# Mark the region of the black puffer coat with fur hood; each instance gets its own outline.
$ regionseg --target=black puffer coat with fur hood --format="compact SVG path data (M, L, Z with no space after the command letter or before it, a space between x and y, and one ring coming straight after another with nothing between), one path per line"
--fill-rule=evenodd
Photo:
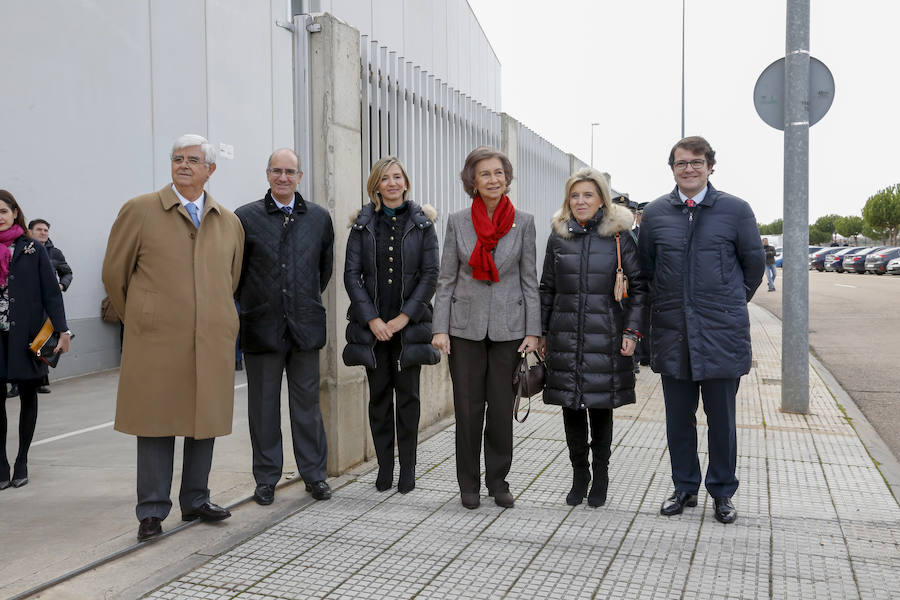
M546 251L540 289L542 328L547 345L547 375L543 399L545 403L576 409L594 408L609 409L635 402L633 357L620 354L624 329L629 328L642 333L645 319L646 279L640 271L636 244L630 232L633 218L629 210L616 204L602 205L597 214L582 227L575 219L566 219L559 211L554 217ZM629 281L628 297L620 303L615 301L613 294L617 266L616 233L620 234L622 267Z
M435 291L439 269L439 247L434 225L437 213L431 205L420 206L410 200L409 216L401 236L400 244L402 271L401 286L402 303L400 311L410 317L410 322L401 332L402 349L400 356L400 367L427 364L436 364L441 360L439 351L431 346L433 309L431 301ZM373 369L382 366L375 364L374 346L377 340L367 325L370 320L379 316L377 297L377 273L374 223L376 214L374 204L369 203L351 217L351 229L347 245L344 274L344 284L351 302L347 317L349 322L346 331L347 344L342 353L344 363L349 366L360 365Z

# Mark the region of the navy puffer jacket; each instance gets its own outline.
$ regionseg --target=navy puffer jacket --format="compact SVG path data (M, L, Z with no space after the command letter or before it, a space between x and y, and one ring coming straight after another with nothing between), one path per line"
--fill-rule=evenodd
M651 367L656 372L681 379L697 381L718 378L737 378L749 372L751 365L751 347L749 317L747 305L762 280L765 267L765 257L754 214L749 204L739 198L717 190L709 183L707 193L701 204L691 209L684 206L676 189L645 207L639 241L642 269L650 279L650 319Z
M634 218L628 209L614 204L603 208L582 227L574 219L566 220L559 212L554 217L546 251L540 289L542 328L547 345L547 371L543 402L575 409L594 408L609 409L635 402L633 357L620 354L624 328L642 331L647 281L640 271L636 245L629 231ZM615 235L619 232L623 269L629 281L628 298L619 303L613 297L617 260Z
M436 287L439 268L439 247L433 223L436 217L436 210L429 205L420 206L410 200L408 217L401 239L402 272L401 286L402 303L400 311L410 317L410 322L401 332L400 367L404 368L413 365L436 364L441 360L439 351L431 346L433 309L431 303ZM379 316L377 297L377 273L374 222L375 204L369 203L353 216L347 246L344 274L344 284L351 301L347 317L349 322L346 331L347 344L342 353L344 363L349 366L360 365L373 369L382 366L375 364L374 346L377 341L367 322Z

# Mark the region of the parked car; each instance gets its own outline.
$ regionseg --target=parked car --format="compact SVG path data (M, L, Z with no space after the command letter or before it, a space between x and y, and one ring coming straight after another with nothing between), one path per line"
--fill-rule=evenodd
M840 247L826 247L810 255L810 269L815 269L821 272L825 270L825 261L826 257L843 249Z
M824 267L825 271L835 271L840 273L844 272L843 265L844 256L851 254L863 249L862 247L846 247L839 250L839 251L831 254L826 257L824 263Z
M865 260L866 256L874 252L884 249L886 247L869 247L844 256L842 264L843 270L847 272L854 272L862 274L866 272L865 265Z
M783 247L776 247L776 251L775 262L776 267L781 268L783 260Z
M887 266L887 273L894 275L900 275L900 258L895 258L890 261Z
M889 247L867 255L865 265L866 272L870 272L882 275L887 272L887 264L893 259L900 257L900 247Z

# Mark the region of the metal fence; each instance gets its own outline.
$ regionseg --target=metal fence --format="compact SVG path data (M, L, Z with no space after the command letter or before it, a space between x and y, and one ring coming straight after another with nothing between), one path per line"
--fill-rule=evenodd
M552 215L561 205L564 184L573 169L584 164L517 122L516 148L502 147L503 116L478 102L363 34L360 46L361 61L362 179L366 182L372 165L382 156L394 154L404 162L411 180L411 198L420 203L431 203L442 217L468 206L470 201L464 192L459 177L466 155L478 145L490 145L507 153L517 164L511 197L517 207L534 215L537 228L538 271L541 267ZM361 204L368 202L366 191L361 190ZM443 245L444 227L438 227L439 237Z

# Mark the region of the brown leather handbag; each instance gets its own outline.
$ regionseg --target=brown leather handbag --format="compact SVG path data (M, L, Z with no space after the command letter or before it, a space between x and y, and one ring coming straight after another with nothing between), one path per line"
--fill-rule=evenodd
M530 414L531 397L543 391L545 383L545 366L543 361L536 352L531 352L537 359L535 364L529 365L527 353L523 351L520 355L520 360L513 375L513 390L515 397L513 412L514 419L520 423L524 423ZM520 420L518 416L520 403L523 396L529 399L528 406L525 414Z
M623 273L621 258L620 237L618 232L615 236L616 241L617 257L617 267L614 288L614 297L617 302L621 302L623 298L628 298L628 283L627 276Z

